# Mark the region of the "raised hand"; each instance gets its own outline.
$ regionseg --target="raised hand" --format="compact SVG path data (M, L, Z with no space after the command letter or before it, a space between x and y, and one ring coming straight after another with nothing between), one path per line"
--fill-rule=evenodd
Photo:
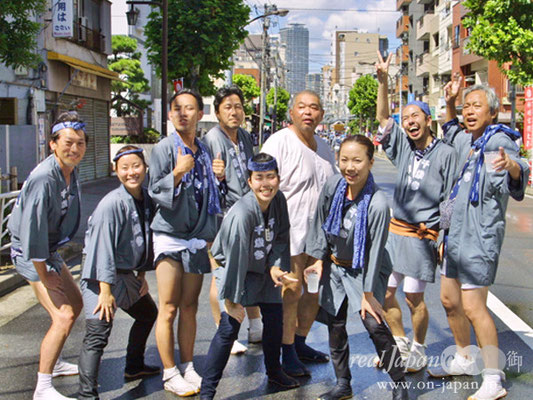
M212 166L213 171L216 177L220 180L224 179L225 175L225 164L223 160L221 158L221 153L219 152L216 157L217 158L213 159Z
M390 64L392 57L392 53L389 53L389 54L386 60L384 61L382 56L379 50L377 51L378 59L378 60L375 65L378 81L381 83L387 83L388 77L388 73Z
M193 169L195 164L193 156L190 154L183 154L180 146L178 149L176 164L174 171L178 174L185 174Z
M461 88L462 77L459 73L455 73L451 81L447 83L444 87L445 101L449 102L453 100L454 102L458 95Z

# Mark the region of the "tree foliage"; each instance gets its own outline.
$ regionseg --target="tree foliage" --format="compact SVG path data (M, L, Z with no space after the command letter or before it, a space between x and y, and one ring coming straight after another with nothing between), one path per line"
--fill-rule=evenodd
M349 99L348 106L350 113L358 118L360 122L366 121L367 126L372 124L375 120L378 83L376 79L371 75L364 75L357 80L349 93Z
M290 93L286 90L278 86L277 91L277 99L276 114L276 118L277 124L287 120L287 114L290 97ZM268 106L274 106L275 93L275 89L271 88L266 97L266 101Z
M134 103L142 109L145 109L150 103L149 101L140 99L140 94L147 92L150 88L149 81L145 78L140 59L142 55L137 51L137 40L128 36L120 35L114 35L112 38L112 50L113 54L108 60L108 65L109 69L120 74L122 81L117 81L113 80L111 84L112 97L119 95ZM140 110L125 102L116 101L111 107L117 111L117 116L134 115L138 115Z
M31 15L37 16L45 12L46 0L1 0L0 5L0 62L3 62L6 66L15 68L20 66L31 67L35 67L41 58L36 51L37 37L40 31L42 24L37 22L33 22L30 18Z
M235 74L232 79L233 83L239 87L243 93L244 98L245 102L244 106L245 114L250 115L253 113L252 100L260 96L260 89L255 78L249 75L239 74Z
M463 25L471 31L467 48L482 57L497 61L502 72L515 84L528 85L533 83L533 3L529 0L466 0L463 4L469 11L463 20ZM507 63L513 64L511 70L502 67Z
M184 77L184 86L196 89L203 95L213 94L215 90L213 82L215 78L222 78L225 70L229 69L231 64L230 57L247 36L247 32L244 28L248 21L250 9L242 0L202 0L169 0L168 9L168 74L169 80ZM149 50L148 57L152 65L156 66L157 74L161 74L161 28L162 22L161 13L158 8L154 8L145 27L146 43Z

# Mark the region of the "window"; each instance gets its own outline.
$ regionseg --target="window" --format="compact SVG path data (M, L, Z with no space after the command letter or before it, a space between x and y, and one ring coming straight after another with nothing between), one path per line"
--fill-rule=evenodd
M454 27L454 36L453 47L456 48L460 47L460 25L458 25Z
M439 33L437 33L433 35L434 46L435 48L439 47Z
M354 52L354 56L358 57L356 56L358 56L358 52L356 52L358 51Z

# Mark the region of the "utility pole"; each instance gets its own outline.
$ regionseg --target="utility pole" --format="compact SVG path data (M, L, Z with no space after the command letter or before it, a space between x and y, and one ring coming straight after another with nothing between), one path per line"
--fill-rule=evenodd
M262 146L263 142L264 119L265 117L265 102L266 80L267 56L268 34L268 29L270 24L270 20L268 17L264 17L263 20L262 45L261 69L260 106L259 136L259 146ZM265 15L269 14L268 13L268 5L265 4Z

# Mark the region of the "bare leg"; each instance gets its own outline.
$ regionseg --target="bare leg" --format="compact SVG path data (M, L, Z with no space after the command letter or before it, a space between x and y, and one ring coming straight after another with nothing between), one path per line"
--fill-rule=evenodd
M220 314L221 312L218 299L218 293L215 282L215 278L213 274L211 281L209 296L209 299L212 315L215 323L218 327L220 320Z
M258 306L255 306L251 307L246 307L246 313L248 317L249 321L251 319L253 319L261 318L260 310Z
M450 327L455 341L458 348L457 352L463 356L468 356L468 353L464 349L470 345L470 325L463 308L460 284L458 280L441 276L441 301L445 309Z
M68 268L64 265L61 272L63 291L49 290L40 282L29 282L38 300L48 313L52 320L51 326L45 335L41 344L39 370L40 373L51 374L65 342L82 308L82 299L81 294Z
M478 343L481 348L482 355L486 368L498 369L498 340L497 331L493 320L487 308L486 304L488 292L488 286L476 289L462 290L463 307L468 320L472 323Z
M301 296L302 286L302 273L307 257L304 253L296 256L291 256L291 277L298 279L298 282L291 282L290 284L284 285L282 294L283 296L283 336L282 343L288 345L294 343L294 337L296 330L298 306L298 303Z
M180 363L189 362L193 360L194 346L196 335L196 330L197 326L196 317L198 306L198 298L201 290L203 279L203 274L184 273L181 284L181 296L179 304L178 331L178 339L180 354Z
M399 304L395 296L397 288L395 287L388 287L385 298L384 305L385 319L390 328L391 332L394 336L399 336L404 337L406 336L402 321L402 312Z
M410 310L412 323L414 334L414 339L417 343L424 344L429 322L429 314L426 305L424 301L424 292L419 293L405 293L406 298L406 302Z
M177 310L181 295L181 282L183 278L183 269L182 264L170 258L166 258L158 262L156 269L156 275L158 288L159 308L155 332L157 345L164 369L172 368L176 365L174 357L174 335L173 324L177 314Z

